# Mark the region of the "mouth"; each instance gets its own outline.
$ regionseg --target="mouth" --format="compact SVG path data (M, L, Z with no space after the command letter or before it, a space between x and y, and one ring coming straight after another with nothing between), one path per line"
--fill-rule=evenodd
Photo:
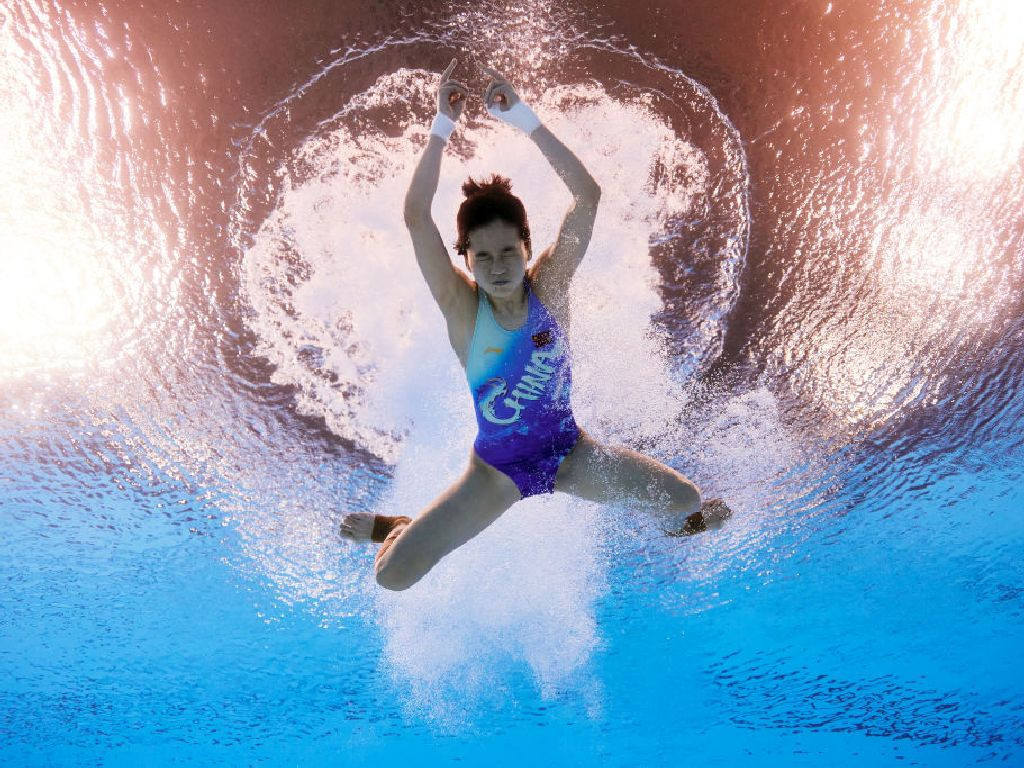
M498 280L492 281L494 285L505 285L509 283L510 281L506 279L501 279L503 280Z

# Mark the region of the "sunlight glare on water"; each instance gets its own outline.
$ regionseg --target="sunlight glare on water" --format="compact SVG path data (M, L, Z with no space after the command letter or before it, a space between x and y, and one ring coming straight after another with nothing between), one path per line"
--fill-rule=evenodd
M308 0L300 14L285 4L118 3L10 0L0 5L0 501L5 529L0 561L0 765L125 765L390 764L674 766L682 762L779 767L1011 764L1024 749L1018 643L1024 610L1022 498L1024 199L1021 6L1008 0L750 4L745 14L715 0L639 8L628 0L410 3ZM736 512L722 530L690 537L665 536L646 503L596 504L561 493L526 498L400 593L374 581L375 547L338 535L345 513L422 514L465 470L476 427L468 385L414 256L400 206L428 135L440 72L452 56L473 96L445 151L432 213L455 266L455 217L467 176L507 175L530 215L534 255L551 243L572 198L533 142L482 110L483 64L496 67L603 185L595 232L571 287L574 411L598 440L633 448L676 468Z
M785 308L792 343L784 343L789 386L797 385L804 396L858 433L894 419L912 407L934 404L950 370L1013 310L1022 267L1007 245L1014 240L1013 217L1020 207L1009 202L1008 191L1021 189L1024 108L1024 5L1004 0L932 5L903 33L904 47L926 34L931 40L926 56L901 56L889 82L878 83L870 93L870 110L889 102L884 140L861 139L863 156L872 159L817 180L806 192L806 207L816 224L800 247L813 257L802 268L819 274L814 289L831 291L834 300L807 307L795 300ZM886 17L894 39L908 22ZM855 199L845 210L833 201Z
M119 313L117 297L111 291L102 253L108 246L79 197L77 185L68 181L76 176L77 155L53 152L54 143L62 143L54 136L32 92L33 84L15 57L6 57L0 76L0 166L4 171L0 186L0 378L10 378L33 370L78 367L101 351L105 333Z
M943 176L970 178L998 177L1021 161L1024 148L1024 70L1021 66L1024 55L1024 5L1017 0L969 0L955 3L937 2L930 11L931 61L924 75L925 117L918 147L928 171Z

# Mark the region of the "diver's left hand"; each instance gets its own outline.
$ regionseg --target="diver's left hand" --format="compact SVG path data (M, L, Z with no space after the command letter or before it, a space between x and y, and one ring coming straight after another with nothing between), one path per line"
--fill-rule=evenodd
M493 103L503 112L508 110L520 100L514 89L507 79L495 70L485 66L481 67L492 79L485 90L484 99L485 108L490 109Z

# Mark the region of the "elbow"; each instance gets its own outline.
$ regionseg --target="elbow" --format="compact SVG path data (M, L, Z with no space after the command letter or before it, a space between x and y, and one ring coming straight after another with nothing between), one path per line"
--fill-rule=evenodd
M405 195L403 201L403 209L404 217L407 222L412 221L418 221L429 217L431 213L432 201L432 197L425 195L414 188L410 188Z
M592 205L596 205L599 201L601 196L601 188L595 181L582 189L575 194L575 199Z
M430 217L430 209L419 205L406 203L404 207L403 214L404 222L409 225L424 221Z

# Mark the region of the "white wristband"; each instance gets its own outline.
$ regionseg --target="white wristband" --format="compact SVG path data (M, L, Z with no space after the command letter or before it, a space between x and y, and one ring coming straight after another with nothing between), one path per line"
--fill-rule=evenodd
M502 111L498 104L493 104L488 107L488 112L498 119L516 126L522 130L528 135L541 125L540 121L532 109L519 99L509 110Z
M447 142L455 126L455 122L445 114L438 112L435 116L431 126L430 133L437 135Z

